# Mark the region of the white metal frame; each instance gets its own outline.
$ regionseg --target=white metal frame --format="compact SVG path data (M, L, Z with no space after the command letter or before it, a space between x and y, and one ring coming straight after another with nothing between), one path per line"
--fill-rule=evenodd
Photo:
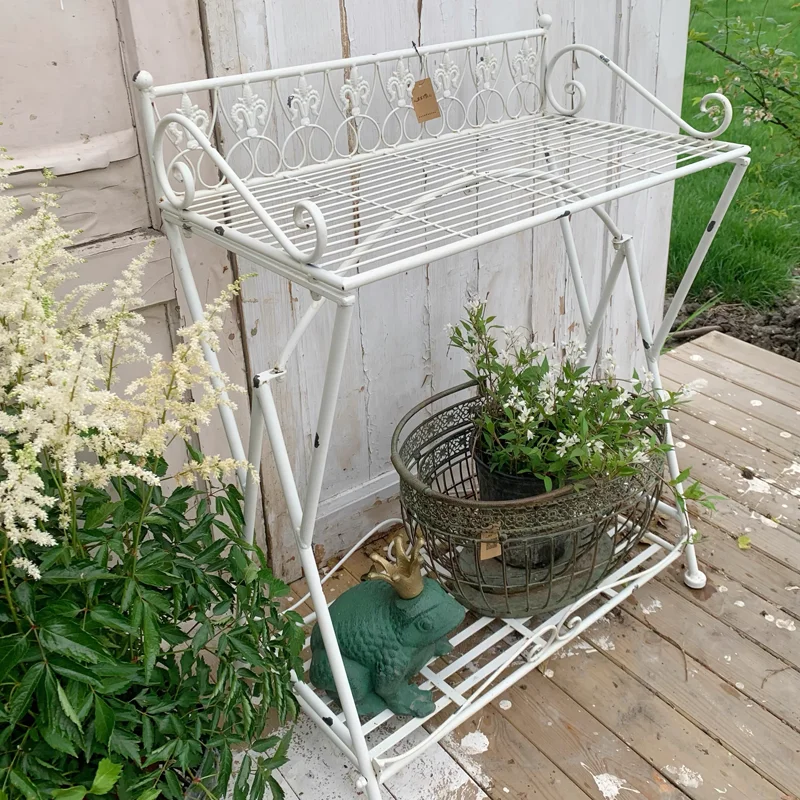
M575 637L679 557L686 556L686 585L701 589L707 581L697 562L687 513L660 502L659 509L679 520L682 536L676 544L646 531L644 548L579 601L544 621L479 619L451 639L467 651L450 664L432 663L422 670L428 686L436 691L436 713L449 708L451 715L416 744L397 749L428 720L397 720L387 711L363 723L357 714L322 587L314 557L312 543L357 288L549 221L559 220L589 352L594 348L613 291L624 267L629 277L647 366L657 390L663 390L658 364L660 351L749 163L747 147L713 141L731 122L731 105L721 94L708 95L701 104L716 103L723 119L714 131L702 132L687 124L600 52L583 44L564 47L546 64L543 52L550 18L543 15L536 30L299 67L157 87L147 72L134 76L166 231L193 322L204 314L182 239L185 232L198 234L311 291L313 300L273 367L255 375L247 453L225 400L219 408L233 455L259 468L264 434L270 443L315 612L305 619L318 621L343 710L339 713L299 675L294 687L302 708L360 771L358 789L378 800L382 783ZM654 331L649 322L633 238L619 229L602 206L609 201L723 163L733 163L733 171L661 325ZM285 376L290 357L323 305L336 306L305 497L300 498L271 387ZM568 108L559 102L548 79L557 60L576 49L592 55L689 134L681 136L573 118L587 99L583 85L568 81L574 104ZM596 308L591 310L572 234L571 215L592 208L610 231L616 253ZM445 116L438 129L408 127L410 90L415 76L432 75ZM253 541L259 486L257 474L241 472L247 539ZM332 128L320 109L327 97L339 97L341 119ZM180 108L159 118L158 101L181 96ZM380 133L375 147L366 146L362 135L370 121ZM370 72L383 89L383 112L364 74ZM261 146L273 153L274 169L256 166ZM243 178L232 165L237 150L250 158ZM214 131L229 143L227 159L211 143ZM275 107L282 106L281 81L292 81L282 119ZM672 480L681 474L674 449L667 456ZM390 142L387 123L401 121L399 136ZM211 96L211 109L190 99L198 93ZM347 136L347 152L341 153L335 143L342 130ZM314 155L314 135L330 152ZM215 371L219 363L210 347L204 354ZM452 123L451 110L463 111L463 121ZM163 150L170 143L178 153L168 160ZM287 163L293 149L301 154L299 163ZM555 114L544 113L545 94ZM255 93L254 85L266 86L266 96ZM346 229L358 218L356 235Z

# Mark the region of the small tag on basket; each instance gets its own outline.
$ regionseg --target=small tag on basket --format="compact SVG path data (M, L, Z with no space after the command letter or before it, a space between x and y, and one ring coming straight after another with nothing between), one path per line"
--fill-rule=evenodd
M430 78L423 78L415 83L412 90L412 103L418 122L423 123L441 117L441 111Z
M480 561L500 557L502 553L502 547L499 538L500 525L494 525L481 532L480 555Z

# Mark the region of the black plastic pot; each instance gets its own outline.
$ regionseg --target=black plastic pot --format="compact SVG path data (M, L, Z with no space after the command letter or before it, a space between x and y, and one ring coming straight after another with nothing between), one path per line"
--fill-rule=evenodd
M483 454L476 449L474 455L480 500L488 502L524 500L546 493L545 483L531 474L515 475L491 470L490 466L482 459ZM534 569L558 565L565 555L569 536L555 536L549 533L539 541L529 542L516 548L511 540L504 546L504 558L510 566L523 567L528 566Z

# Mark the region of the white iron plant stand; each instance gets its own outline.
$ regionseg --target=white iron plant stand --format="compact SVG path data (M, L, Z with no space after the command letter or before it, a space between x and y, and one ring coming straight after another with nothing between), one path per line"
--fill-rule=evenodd
M685 583L701 589L707 580L698 567L687 513L661 503L659 509L678 519L683 537L675 545L647 531L644 547L593 591L546 621L479 619L452 638L465 652L448 665L424 668L425 685L435 691L437 713L449 708L451 716L429 733L420 727L426 720L394 720L388 711L361 723L349 686L311 546L357 289L543 223L559 220L589 351L594 350L611 294L624 268L630 280L646 362L657 390L662 390L657 357L746 170L748 147L713 140L727 128L733 112L723 95L707 95L700 108L713 101L723 119L715 131L701 132L686 123L595 48L578 44L562 49L546 64L544 47L551 18L543 16L534 30L337 61L156 87L149 73L136 73L142 119L166 231L192 320L201 320L203 312L182 235L197 234L310 291L313 299L273 367L255 375L249 440L246 453L228 405L219 408L232 453L258 467L264 432L270 441L315 613L334 675L342 714L298 675L294 685L301 706L360 772L358 788L378 800L381 784L682 555L686 558ZM648 318L633 238L619 229L603 208L608 201L725 163L733 163L732 173L661 325L654 333ZM305 499L299 497L271 387L286 374L289 358L323 304L336 306ZM583 85L569 80L574 107L565 109L554 96L548 80L559 57L576 49L591 54L689 135L677 135L576 118L587 97ZM591 208L609 229L616 251L596 308L590 308L572 234L571 215ZM409 103L415 80L431 76L442 111L442 118L418 126ZM252 542L258 493L258 479L242 471L247 539ZM670 476L677 479L680 471L674 450L667 455ZM210 143L214 137L225 142L226 158ZM218 371L217 355L207 347L205 358ZM577 612L592 600L592 609L582 619ZM554 113L546 113L545 94Z

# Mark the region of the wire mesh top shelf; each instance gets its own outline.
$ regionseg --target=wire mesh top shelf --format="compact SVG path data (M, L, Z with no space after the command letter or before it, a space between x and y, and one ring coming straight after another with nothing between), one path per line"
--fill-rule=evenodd
M135 79L142 93L148 139L165 216L267 267L284 266L308 284L318 282L343 292L555 219L747 155L748 147L714 140L731 120L730 103L720 95L709 95L701 104L714 103L721 121L715 130L702 133L683 121L600 52L580 44L561 49L546 66L544 52L549 18L543 17L539 29L306 66L157 87L146 72ZM566 83L573 101L562 106L552 85L559 58L576 49L586 51L691 135L681 135L576 117L586 101L586 89L573 79ZM422 77L430 78L440 106L441 117L419 124L412 108L412 86Z

